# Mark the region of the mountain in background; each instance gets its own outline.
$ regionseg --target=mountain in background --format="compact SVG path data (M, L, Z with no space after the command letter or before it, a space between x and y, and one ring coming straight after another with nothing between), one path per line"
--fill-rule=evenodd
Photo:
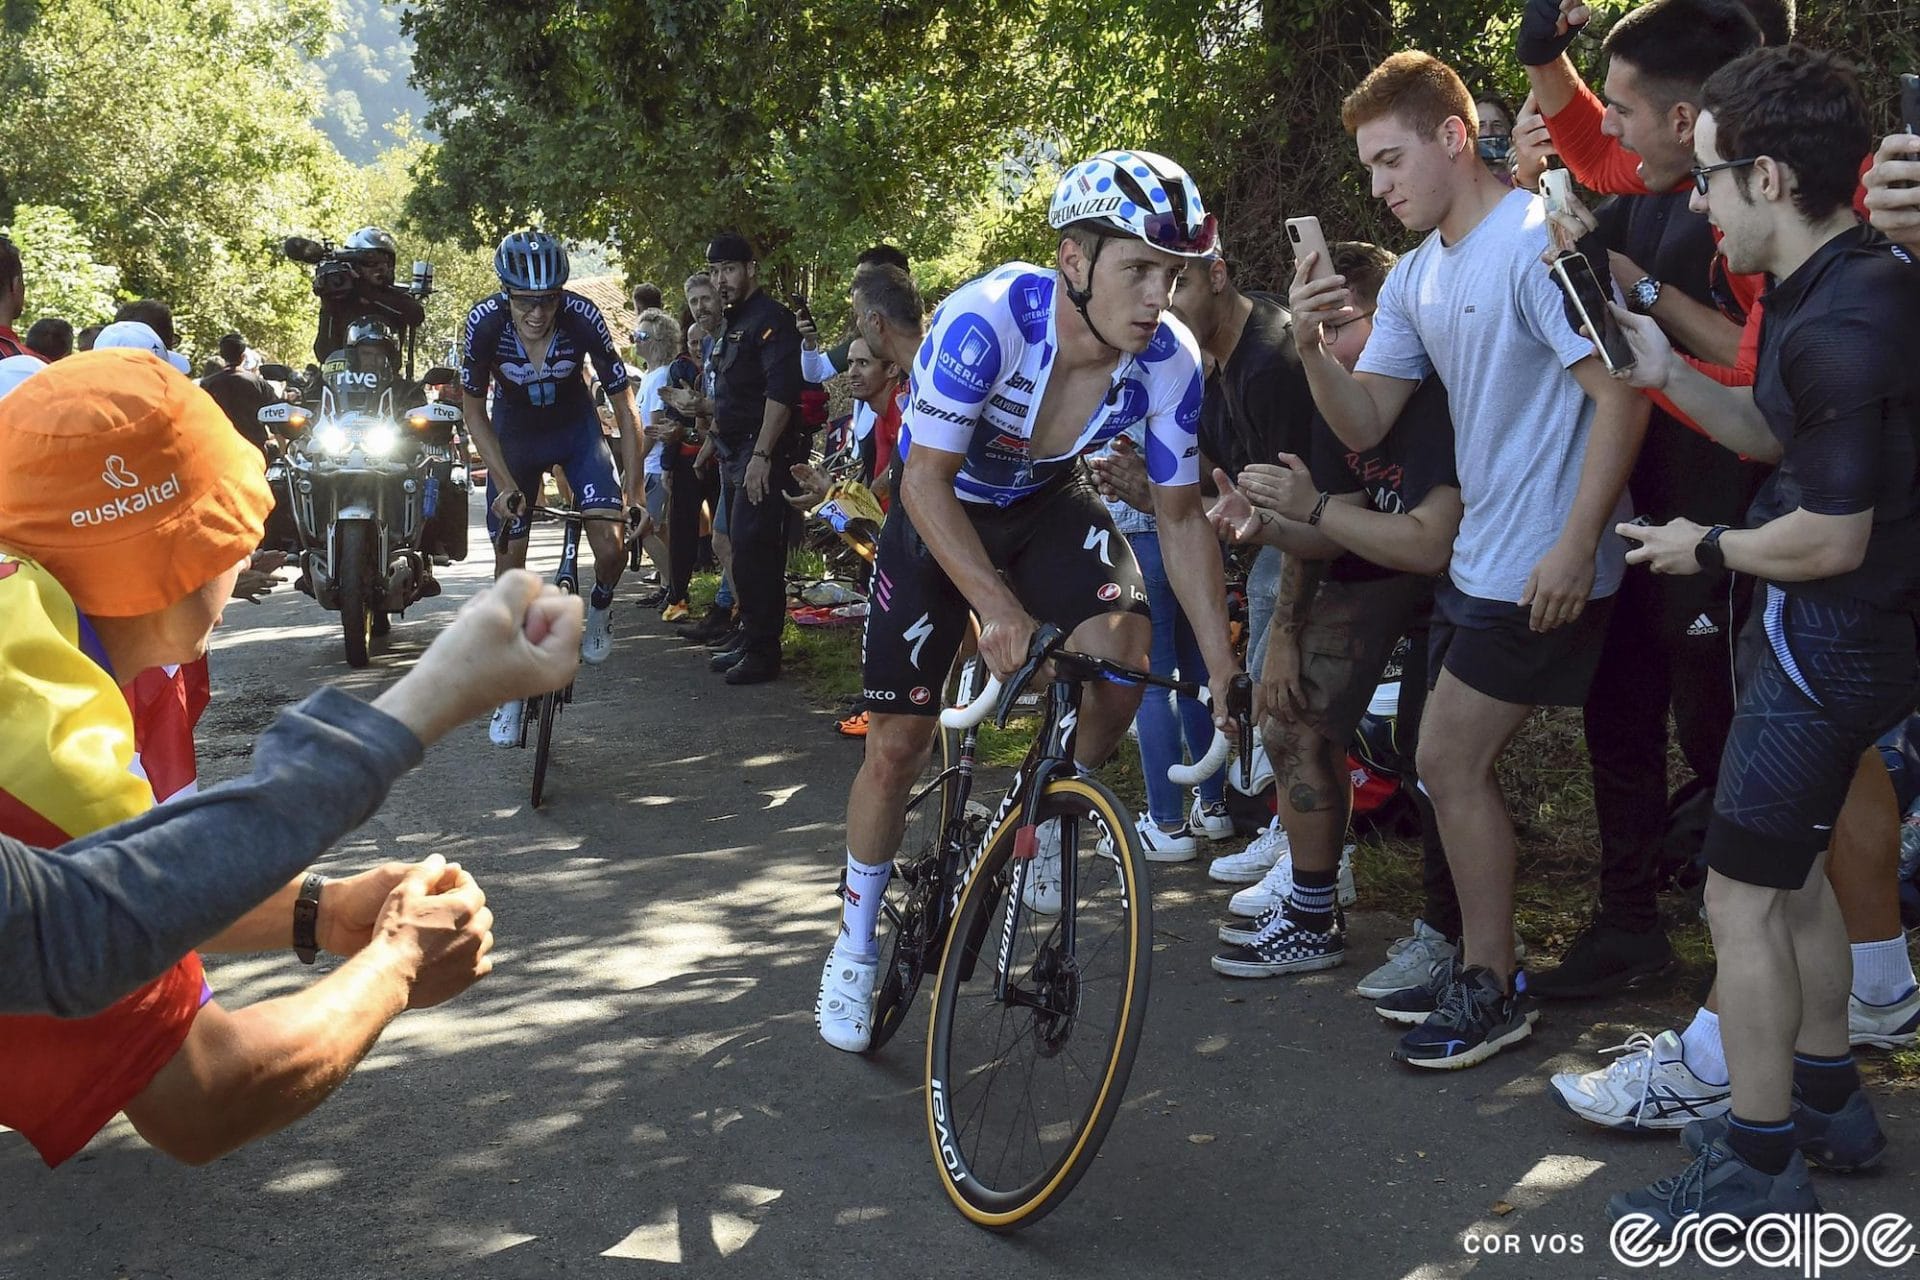
M316 62L324 81L325 97L318 124L343 155L354 164L367 164L392 142L388 125L409 115L417 131L428 101L408 83L413 54L413 43L399 30L403 5L374 0L334 0L342 25L330 40L327 54Z

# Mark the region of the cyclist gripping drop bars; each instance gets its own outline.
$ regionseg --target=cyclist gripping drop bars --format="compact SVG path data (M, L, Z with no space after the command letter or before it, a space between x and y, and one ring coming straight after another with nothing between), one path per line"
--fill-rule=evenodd
M853 1053L868 1048L876 973L875 924L902 833L904 805L932 744L942 686L973 611L981 621L980 652L994 674L1005 678L1023 665L1039 620L1066 630L1070 649L1145 668L1151 639L1141 572L1078 461L1131 426L1145 422L1149 476L1169 575L1198 633L1218 709L1239 666L1228 643L1220 553L1199 497L1197 428L1203 392L1197 345L1167 306L1186 263L1211 249L1217 228L1187 172L1162 156L1109 150L1067 170L1052 200L1048 221L1060 232L1056 269L1009 263L956 290L939 308L911 371L912 391L898 446L905 461L900 495L881 534L864 649L864 693L872 715L864 762L849 794L847 882L842 930L824 969L815 1020L828 1044ZM1140 687L1102 682L1088 688L1078 729L1076 761L1084 772L1110 754L1140 703ZM1058 824L1044 824L1027 883L1028 909L1049 914L1060 910Z

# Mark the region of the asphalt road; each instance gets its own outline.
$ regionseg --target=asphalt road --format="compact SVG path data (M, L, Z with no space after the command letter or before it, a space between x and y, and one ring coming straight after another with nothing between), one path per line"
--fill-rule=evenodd
M295 1128L201 1170L172 1166L117 1122L66 1168L49 1174L17 1136L0 1132L0 1277L225 1280L416 1277L1323 1276L1416 1280L1625 1276L1606 1245L1605 1196L1679 1168L1678 1146L1590 1130L1543 1097L1551 1070L1589 1064L1637 1023L1634 1003L1550 1009L1529 1044L1468 1073L1414 1073L1387 1060L1392 1034L1349 989L1405 922L1357 913L1349 967L1297 980L1234 983L1209 972L1213 923L1224 902L1198 864L1157 869L1151 1011L1126 1105L1095 1167L1063 1209L1024 1234L1002 1239L967 1225L933 1180L921 1101L925 1021L920 1018L877 1064L830 1051L815 1038L810 1006L834 924L844 793L860 753L787 683L729 690L654 618L621 604L612 661L584 673L561 729L546 807L528 810L529 753L491 749L477 724L441 745L325 867L443 852L476 872L498 916L498 970L453 1004L400 1018L337 1097ZM401 671L482 575L474 562L446 573L448 594L411 613L365 673L345 669L333 617L291 591L229 609L214 654L215 701L202 726L202 778L233 774L273 711L329 680L366 694ZM1895 1148L1879 1176L1818 1182L1827 1205L1862 1222L1878 1212L1920 1212L1920 1096L1881 1099ZM210 963L219 998L239 1004L298 989L311 975L287 954ZM1896 1275L1860 1264L1829 1275ZM1467 1246L1500 1235L1498 1257Z

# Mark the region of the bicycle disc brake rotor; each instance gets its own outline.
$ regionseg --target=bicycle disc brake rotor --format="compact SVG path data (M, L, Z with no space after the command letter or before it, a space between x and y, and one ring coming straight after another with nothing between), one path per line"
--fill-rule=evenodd
M1081 1001L1081 972L1077 960L1066 951L1056 937L1043 947L1019 992L1019 1000L1031 1010L1036 1048L1041 1057L1052 1058L1062 1051L1071 1038Z

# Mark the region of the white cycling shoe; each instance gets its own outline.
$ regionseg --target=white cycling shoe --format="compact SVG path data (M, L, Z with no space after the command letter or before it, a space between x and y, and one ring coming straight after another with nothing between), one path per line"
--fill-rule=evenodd
M490 740L493 745L511 747L519 745L525 704L523 700L517 699L500 705L493 714L489 729Z

